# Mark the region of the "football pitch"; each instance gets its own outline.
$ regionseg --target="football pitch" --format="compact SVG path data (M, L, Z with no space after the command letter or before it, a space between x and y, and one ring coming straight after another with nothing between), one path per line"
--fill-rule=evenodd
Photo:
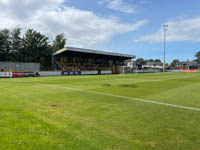
M200 73L154 73L150 74L113 75L97 76L74 76L56 77L24 78L0 79L0 150L200 150Z

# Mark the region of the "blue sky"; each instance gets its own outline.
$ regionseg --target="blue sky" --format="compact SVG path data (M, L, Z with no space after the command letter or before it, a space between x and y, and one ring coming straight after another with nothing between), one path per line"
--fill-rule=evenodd
M68 40L67 46L74 46L86 48L91 48L99 50L105 50L129 54L134 54L138 57L142 57L146 59L155 58L163 59L163 33L161 28L163 24L168 24L169 26L167 33L167 43L166 58L168 62L172 61L174 59L186 60L188 59L193 60L196 52L200 50L200 10L199 8L200 4L199 0L127 0L42 0L0 0L0 21L4 23L0 24L0 29L7 28L13 28L19 25L23 30L23 32L29 28L32 28L41 32L49 36L51 42L56 34L63 32Z
M143 26L135 32L125 33L114 36L110 41L93 48L102 49L106 49L118 52L122 52L131 54L135 54L139 57L150 58L158 58L163 59L163 43L161 42L152 43L146 42L134 42L137 38L146 35L154 33L161 28L161 25L171 19L181 18L181 19L187 19L199 17L200 11L199 7L200 5L200 0L169 0L165 1L159 0L154 0L142 1L144 2L137 0L124 0L123 2L129 5L137 5L137 10L135 10L139 12L133 13L126 13L106 8L101 6L103 5L98 5L96 1L92 0L86 0L83 4L82 0L78 0L69 2L68 1L68 5L73 6L80 9L92 11L99 15L112 15L118 17L122 23L133 23L139 20L148 20L148 24ZM200 46L199 42L189 41L172 41L167 44L167 60L171 61L176 58L183 60L190 59L194 59L194 55L199 49L200 51Z

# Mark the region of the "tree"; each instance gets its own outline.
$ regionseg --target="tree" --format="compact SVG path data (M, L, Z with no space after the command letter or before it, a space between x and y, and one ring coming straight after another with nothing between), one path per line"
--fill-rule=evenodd
M147 62L142 58L138 58L137 60L136 58L136 63L143 65Z
M171 66L174 67L176 67L174 66L180 62L178 59L177 59L176 59L172 61Z
M52 47L53 46L49 45L48 46L45 53L42 58L41 61L41 69L44 70L51 70L52 68Z
M22 54L24 59L23 61L29 62L42 63L46 56L48 51L48 37L47 37L39 32L34 31L33 29L29 29L25 34L22 40L23 48L21 55Z
M53 42L53 52L57 52L56 51L61 49L65 47L66 44L66 40L68 39L65 38L63 33L59 34L58 34Z
M154 62L154 60L153 59L149 59L148 62Z
M154 62L154 60L152 59L147 59L145 60L146 64L148 62Z
M11 48L11 51L12 61L16 61L20 62L22 57L21 58L22 44L22 38L20 37L21 31L21 29L17 27L18 28L13 29L11 33L11 46L10 44Z
M198 51L195 56L197 59L198 64L200 64L200 51Z
M0 32L0 61L9 61L11 60L10 53L11 52L10 45L11 42L10 37L10 31L6 29L2 30Z
M3 59L4 53L4 36L1 30L0 32L0 61L4 60Z
M161 62L161 60L159 59L155 59L154 62Z

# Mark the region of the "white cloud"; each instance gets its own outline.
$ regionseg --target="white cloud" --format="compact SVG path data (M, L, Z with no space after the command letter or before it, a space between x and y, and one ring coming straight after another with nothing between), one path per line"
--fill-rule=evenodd
M52 38L57 34L63 32L67 38L69 46L90 47L102 43L108 40L118 33L131 32L137 30L141 25L148 23L145 20L139 21L134 24L123 24L119 23L116 19L112 18L105 18L97 16L93 12L89 11L85 11L66 6L63 3L64 0L22 0L0 0L0 29L7 28L13 28L19 25L23 30L27 30L28 28L32 28L45 34Z
M169 27L167 33L167 41L170 42L180 42L185 41L196 42L200 42L200 18L183 19L183 18L181 19L174 19L167 22L164 24L168 24ZM134 41L139 42L162 42L163 40L163 35L162 26L158 31L153 34L143 36L136 40Z
M33 14L37 12L37 10L43 9L43 11L52 9L56 9L58 5L64 2L64 0L0 0L0 9L1 13L2 13L6 14L7 17L11 16L17 18L21 18L25 19ZM5 10L5 13L4 12Z
M131 5L125 2L123 1L125 0L102 0L97 2L99 3L97 4L104 5L108 8L112 10L119 11L121 12L130 14L137 13L136 7L135 5Z

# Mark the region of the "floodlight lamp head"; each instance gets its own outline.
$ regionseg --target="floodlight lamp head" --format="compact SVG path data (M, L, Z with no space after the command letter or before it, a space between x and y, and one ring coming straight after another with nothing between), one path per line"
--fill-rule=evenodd
M168 27L168 24L164 24L163 27L163 31L167 31Z

